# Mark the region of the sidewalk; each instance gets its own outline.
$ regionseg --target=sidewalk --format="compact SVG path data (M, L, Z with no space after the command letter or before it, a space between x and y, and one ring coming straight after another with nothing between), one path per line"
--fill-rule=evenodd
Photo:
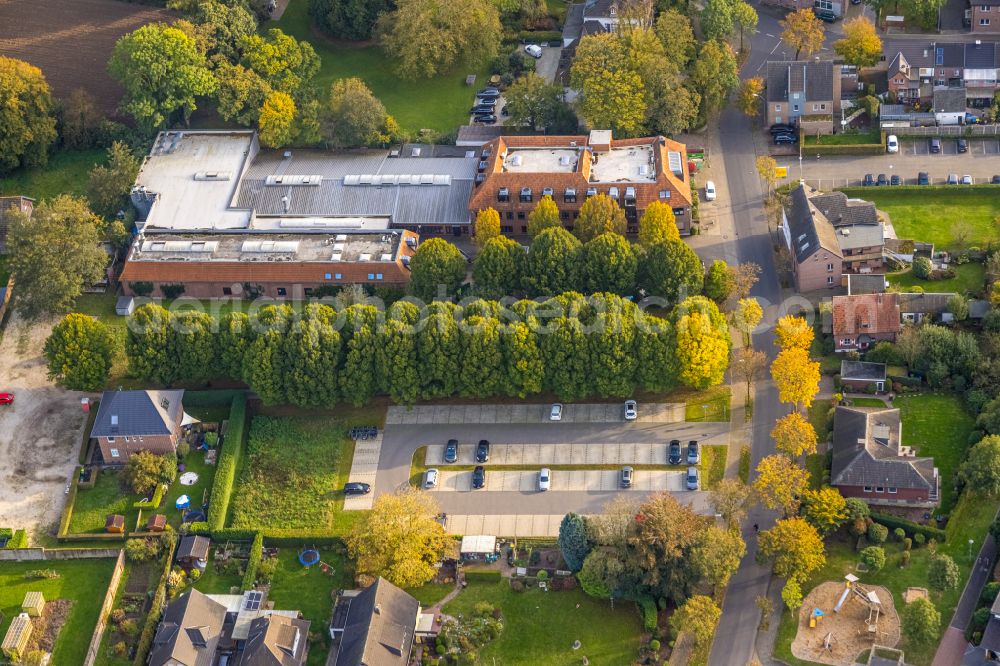
M987 533L985 540L978 554L975 566L971 572L953 616L935 655L932 666L957 666L961 663L966 644L964 632L976 608L982 589L989 579L996 552L996 544L993 538Z

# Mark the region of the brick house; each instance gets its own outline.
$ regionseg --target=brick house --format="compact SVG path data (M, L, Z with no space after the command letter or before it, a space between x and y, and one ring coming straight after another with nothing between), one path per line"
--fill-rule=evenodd
M836 352L866 350L879 341L894 341L901 328L899 295L895 293L877 293L846 296L833 296L832 303L833 335Z
M685 235L691 231L691 183L687 168L687 146L661 136L618 140L613 138L610 130L595 130L586 136L501 136L486 144L482 151L476 185L467 205L472 218L480 211L492 207L500 213L502 232L519 234L527 232L527 216L544 196L551 196L559 208L564 225L571 230L581 207L589 196L604 194L617 201L625 211L630 234L636 232L638 220L651 202L660 201L672 207L680 232Z
M834 118L839 116L841 108L841 66L831 60L769 61L767 65L767 114L768 124L784 123L800 125L806 132L828 134L833 132Z
M982 34L995 33L1000 32L1000 0L970 0L969 4L970 14L970 29L972 33Z
M898 409L837 406L834 421L831 485L839 490L843 496L860 498L872 505L933 508L939 504L940 480L933 458L917 457L911 448L901 444L902 425Z
M858 199L850 199L842 192L816 194L810 197L810 203L823 214L836 230L838 243L843 256L843 273L884 273L884 230L878 219L877 209L874 203Z
M113 465L126 463L132 454L142 451L148 451L160 455L174 452L179 441L185 416L182 403L184 390L136 390L132 391L109 391L104 393L90 435L97 443L95 458L99 455L101 463Z
M843 257L833 225L826 218L809 200L804 186L800 185L790 194L790 205L782 211L782 230L791 258L793 275L797 292L807 292L839 286L843 267Z
M0 254L6 253L7 249L7 236L12 216L12 211L19 211L29 216L33 213L34 200L23 196L4 196L0 198Z

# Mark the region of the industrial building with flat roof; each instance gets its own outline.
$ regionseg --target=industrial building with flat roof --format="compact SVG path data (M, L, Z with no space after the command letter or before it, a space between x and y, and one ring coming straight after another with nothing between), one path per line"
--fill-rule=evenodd
M138 212L137 233L120 277L126 294L161 296L183 284L183 294L194 297L251 296L303 296L321 287L351 284L403 284L409 281L409 262L422 231L459 234L469 231L468 205L478 162L475 149L436 150L432 146L408 145L399 150L366 150L335 152L318 150L262 151L253 131L172 131L159 134L139 173L130 197Z
M600 194L610 196L625 210L629 233L635 233L639 218L651 202L660 201L672 207L681 234L691 231L691 182L688 174L686 146L664 137L651 137L615 140L610 130L594 130L587 136L501 136L490 141L480 150L474 189L468 204L470 215L491 206L501 214L501 231L508 233L527 233L527 216L544 196L551 196L558 207L565 226L571 229L581 207L588 197Z

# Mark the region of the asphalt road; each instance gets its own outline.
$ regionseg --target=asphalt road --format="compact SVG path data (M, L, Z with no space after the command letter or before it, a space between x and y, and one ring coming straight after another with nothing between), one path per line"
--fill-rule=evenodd
M392 425L385 428L374 491L376 495L397 489L408 483L413 454L421 446L444 443L453 437L466 446L484 438L495 444L509 443L558 444L570 442L594 444L660 442L671 439L696 439L700 441L728 432L728 423L620 423L582 424L556 423L522 424ZM444 513L493 515L510 514L563 514L567 512L596 513L619 493L629 493L640 500L651 493L642 490L614 491L552 491L544 493L533 491L511 491L436 492L435 497ZM694 501L696 508L708 510L703 493L686 492L677 494L681 501Z

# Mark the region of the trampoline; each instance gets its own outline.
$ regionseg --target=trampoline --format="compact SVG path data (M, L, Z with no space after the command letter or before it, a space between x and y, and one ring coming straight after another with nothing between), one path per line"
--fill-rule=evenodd
M181 485L189 486L193 485L197 483L199 479L199 475L195 472L186 472L180 476L179 481Z
M320 559L320 554L318 550L314 548L307 548L299 552L299 560L302 565L308 567L319 563Z
M175 501L175 508L180 509L187 509L190 505L190 498L186 495L182 495Z
M204 522L206 519L205 512L199 509L195 509L186 512L183 517L184 522Z

